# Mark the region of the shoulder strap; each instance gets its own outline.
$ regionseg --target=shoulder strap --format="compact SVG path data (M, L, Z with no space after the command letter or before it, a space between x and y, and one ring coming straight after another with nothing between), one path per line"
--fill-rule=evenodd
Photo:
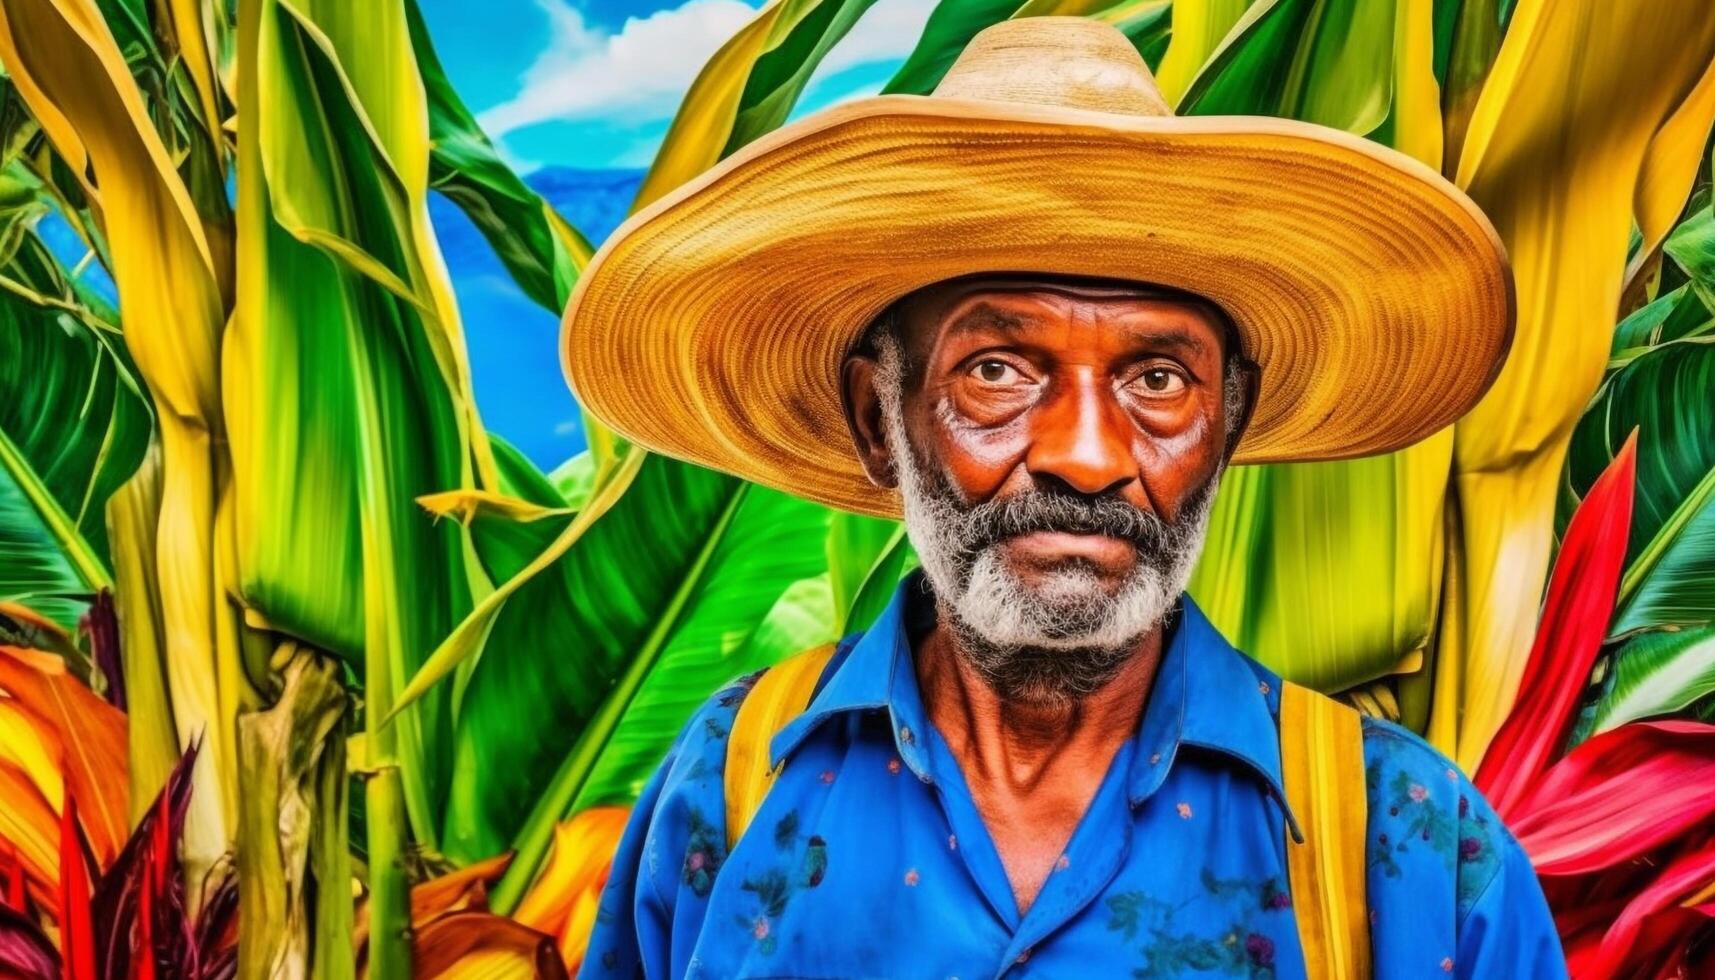
M724 775L727 847L730 852L760 806L779 770L771 765L770 745L775 735L806 708L836 647L832 643L798 653L764 671L741 703L729 735Z
M1368 980L1372 975L1365 878L1367 822L1367 797L1361 719L1356 710L1295 683L1285 682L1281 689L1280 725L1283 778L1291 812L1301 821L1302 841L1287 840L1288 873L1294 909L1309 976L1324 980Z

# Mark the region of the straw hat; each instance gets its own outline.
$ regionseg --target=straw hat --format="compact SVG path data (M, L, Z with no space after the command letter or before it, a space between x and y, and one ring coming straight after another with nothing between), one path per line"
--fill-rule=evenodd
M563 368L586 409L640 445L844 509L897 516L897 497L870 484L860 467L841 410L838 368L863 328L895 298L932 282L979 272L1035 272L1148 281L1201 294L1222 306L1238 327L1246 354L1261 366L1259 399L1234 462L1344 459L1402 448L1451 423L1474 405L1496 375L1510 344L1514 311L1511 277L1500 240L1477 206L1433 170L1399 153L1331 128L1269 117L1174 117L1138 54L1119 30L1082 18L1047 17L1005 21L977 34L931 96L879 95L820 112L759 139L628 220L594 256L570 299L562 330Z

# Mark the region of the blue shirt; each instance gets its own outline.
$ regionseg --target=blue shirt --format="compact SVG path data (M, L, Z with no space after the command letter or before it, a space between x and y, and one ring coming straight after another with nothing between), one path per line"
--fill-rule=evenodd
M1306 975L1286 873L1286 816L1277 724L1279 679L1226 643L1187 597L1182 600L1137 731L1118 750L1094 798L1027 914L1020 915L1006 873L952 753L926 717L913 666L907 612L914 574L869 632L842 642L809 708L776 736L770 748L786 765L740 841L727 853L723 775L728 733L753 676L720 691L695 715L645 789L618 848L581 977L1196 977L1301 978ZM1554 926L1530 862L1492 810L1454 765L1405 728L1366 718L1364 727L1369 823L1367 883L1376 978L1562 978L1566 972Z

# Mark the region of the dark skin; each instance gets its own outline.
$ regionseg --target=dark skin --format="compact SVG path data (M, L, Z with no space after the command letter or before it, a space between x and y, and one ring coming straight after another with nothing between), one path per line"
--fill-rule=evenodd
M906 431L923 465L940 468L969 505L1039 487L1113 496L1173 522L1194 490L1208 482L1231 455L1249 409L1229 432L1224 411L1225 327L1208 305L1130 284L1007 275L953 280L914 292L899 308L905 371L902 394ZM929 717L956 757L1007 872L1021 916L1029 908L1066 846L1121 744L1135 731L1160 661L1162 629L1144 634L1114 678L1088 697L1073 702L1025 703L1000 699L960 652L958 636L942 621L917 643L915 665ZM1131 542L1101 535L1036 532L1005 541L1002 555L1026 585L1070 561L1092 568L1109 593L1117 593L1140 559ZM847 417L861 460L872 481L890 489L898 480L886 442L874 357L856 352L843 362L842 385ZM1254 391L1255 369L1246 364L1246 392Z

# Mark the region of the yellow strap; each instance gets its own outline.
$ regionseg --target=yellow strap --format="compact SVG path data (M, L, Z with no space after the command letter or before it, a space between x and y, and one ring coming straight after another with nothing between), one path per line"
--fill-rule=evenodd
M1296 684L1282 685L1280 715L1282 770L1289 806L1299 821L1305 841L1286 840L1290 890L1309 977L1319 980L1368 980L1372 976L1365 877L1367 821L1366 784L1360 716L1354 709Z
M818 681L835 648L831 643L796 654L765 671L740 705L729 736L724 776L727 848L730 852L759 808L779 769L770 765L770 744L775 734L807 707Z

